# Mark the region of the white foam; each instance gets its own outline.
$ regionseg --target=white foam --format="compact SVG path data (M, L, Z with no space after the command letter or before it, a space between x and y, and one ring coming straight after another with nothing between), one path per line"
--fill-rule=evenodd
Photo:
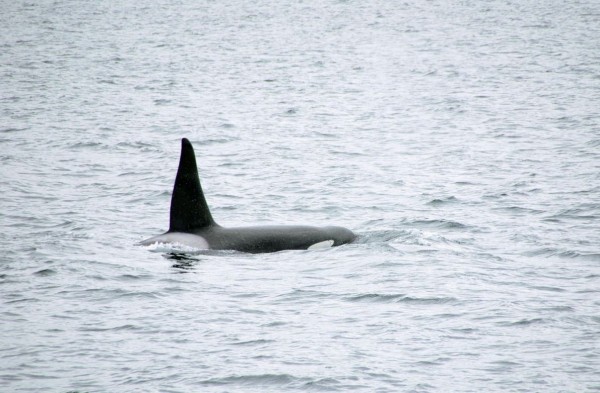
M169 250L175 248L179 250L183 248L184 249L188 247L193 251L198 250L206 250L210 248L208 242L201 236L188 233L174 232L170 232L150 238L141 242L140 245L149 246L152 250L163 251L164 245L169 245Z

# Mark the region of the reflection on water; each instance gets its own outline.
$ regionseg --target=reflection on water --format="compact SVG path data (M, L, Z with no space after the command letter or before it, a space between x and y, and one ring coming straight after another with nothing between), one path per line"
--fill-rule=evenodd
M165 258L172 261L177 261L172 264L173 268L179 269L183 272L188 271L193 269L194 265L198 263L201 260L193 257L188 254L182 253L165 253L167 254L162 254Z

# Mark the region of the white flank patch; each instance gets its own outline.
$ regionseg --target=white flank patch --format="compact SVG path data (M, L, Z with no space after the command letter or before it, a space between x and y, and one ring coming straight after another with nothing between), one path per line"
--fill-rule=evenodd
M313 250L324 249L332 247L334 243L334 240L324 240L326 241L319 242L314 244L309 247L308 246L308 250Z

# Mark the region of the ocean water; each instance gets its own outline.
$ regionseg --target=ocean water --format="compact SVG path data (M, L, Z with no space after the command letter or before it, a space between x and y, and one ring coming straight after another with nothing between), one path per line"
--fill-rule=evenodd
M45 0L0 3L0 392L591 392L600 390L600 4L596 1L428 1L214 1L96 2ZM139 247L135 243L167 229L171 193L182 136L194 143L204 190L215 219L223 225L282 224L343 225L360 235L354 244L320 251L291 251L253 255L231 252L203 252L173 247Z

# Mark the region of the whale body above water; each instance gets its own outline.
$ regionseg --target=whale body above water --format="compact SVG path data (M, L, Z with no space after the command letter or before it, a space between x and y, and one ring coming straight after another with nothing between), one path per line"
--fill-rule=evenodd
M226 228L219 225L213 219L200 184L194 150L188 139L183 138L179 166L171 199L170 222L169 231L142 241L139 245L151 245L155 243L180 244L199 249L222 250L232 250L250 253L258 253L273 252L285 250L301 250L332 247L350 243L356 239L356 235L348 229L336 226L319 227L298 225L275 225Z

